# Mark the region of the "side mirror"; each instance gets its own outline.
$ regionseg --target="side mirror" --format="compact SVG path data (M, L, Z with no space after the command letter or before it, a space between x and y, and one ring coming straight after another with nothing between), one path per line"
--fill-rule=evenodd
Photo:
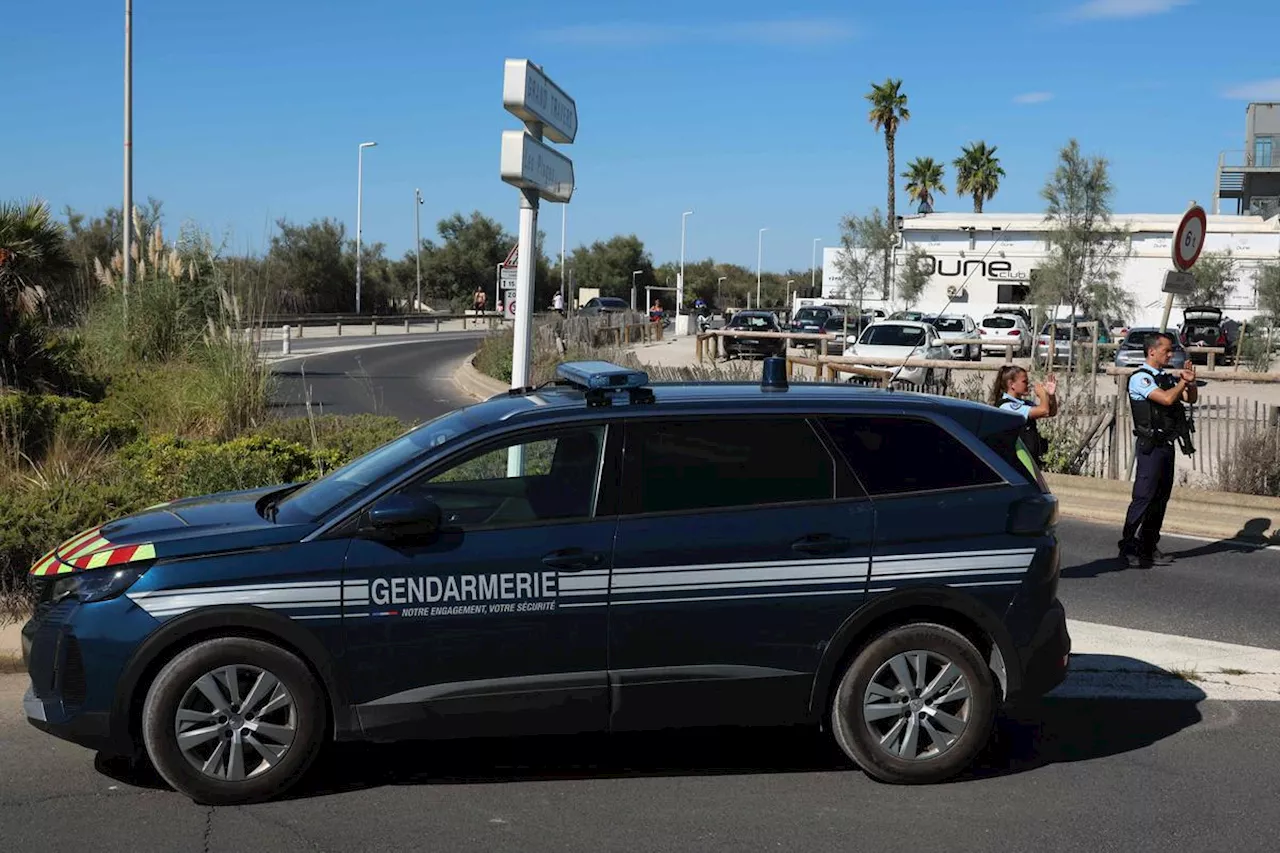
M436 534L442 526L442 511L436 503L419 495L401 493L384 497L372 506L368 512L368 522L367 529L380 536L391 538L402 536L426 536Z
M946 345L945 344L944 340L940 338L932 340L931 346L935 348L940 348Z

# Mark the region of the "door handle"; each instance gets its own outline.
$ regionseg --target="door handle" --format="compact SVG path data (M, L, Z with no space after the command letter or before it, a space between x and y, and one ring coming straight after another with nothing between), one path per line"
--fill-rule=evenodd
M836 537L829 534L813 534L801 538L792 543L792 550L802 553L813 555L828 555L837 554L848 550L851 546L851 540L843 537Z
M572 572L581 571L598 567L604 562L601 554L576 548L551 552L542 558L542 563L547 566L562 571Z

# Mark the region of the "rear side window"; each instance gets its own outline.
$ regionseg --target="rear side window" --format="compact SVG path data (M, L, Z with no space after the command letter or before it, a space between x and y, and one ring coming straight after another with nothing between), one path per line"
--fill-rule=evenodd
M889 416L824 417L822 423L870 495L891 495L933 491L999 483L1002 479L993 469L938 425L923 419Z
M1005 329L1012 328L1016 325L1016 321L1010 317L990 317L983 320L982 325L987 328Z
M634 421L628 425L625 466L624 513L639 513L684 511L830 500L834 495L835 468L833 459L805 419L746 419L704 419L685 421Z

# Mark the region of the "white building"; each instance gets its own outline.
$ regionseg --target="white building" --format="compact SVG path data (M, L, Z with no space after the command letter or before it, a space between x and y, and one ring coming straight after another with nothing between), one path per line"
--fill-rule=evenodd
M914 246L925 250L932 273L930 282L914 306L920 311L968 314L976 319L997 306L1028 303L1030 278L1048 257L1047 233L1053 226L1040 214L968 214L936 213L903 217L899 243L894 252L894 282L908 253ZM1112 224L1129 232L1128 257L1120 262L1120 279L1136 302L1136 316L1121 319L1132 325L1158 325L1164 304L1163 275L1172 267L1170 241L1182 214L1170 215L1115 215ZM1280 260L1280 217L1209 215L1205 253L1229 251L1238 262L1234 290L1224 309L1239 320L1256 312L1255 271L1261 263ZM840 299L848 293L835 262L843 249L827 247L823 254L823 298ZM883 300L878 281L869 287L863 298L864 308L891 311L905 307L892 296Z

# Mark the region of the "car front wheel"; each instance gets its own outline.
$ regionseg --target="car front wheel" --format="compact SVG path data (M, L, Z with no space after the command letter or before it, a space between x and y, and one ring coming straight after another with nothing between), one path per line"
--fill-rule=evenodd
M271 643L240 637L226 637L203 641L183 651L164 666L148 690L143 710L142 731L145 748L159 774L176 790L198 802L211 805L229 805L267 800L284 792L302 776L315 758L325 734L326 707L320 685L300 658Z
M885 632L861 650L847 668L837 688L831 708L832 730L841 749L868 774L880 781L903 784L923 784L944 781L966 768L987 744L994 724L996 703L995 686L991 673L974 644L956 630L934 623L913 623Z

